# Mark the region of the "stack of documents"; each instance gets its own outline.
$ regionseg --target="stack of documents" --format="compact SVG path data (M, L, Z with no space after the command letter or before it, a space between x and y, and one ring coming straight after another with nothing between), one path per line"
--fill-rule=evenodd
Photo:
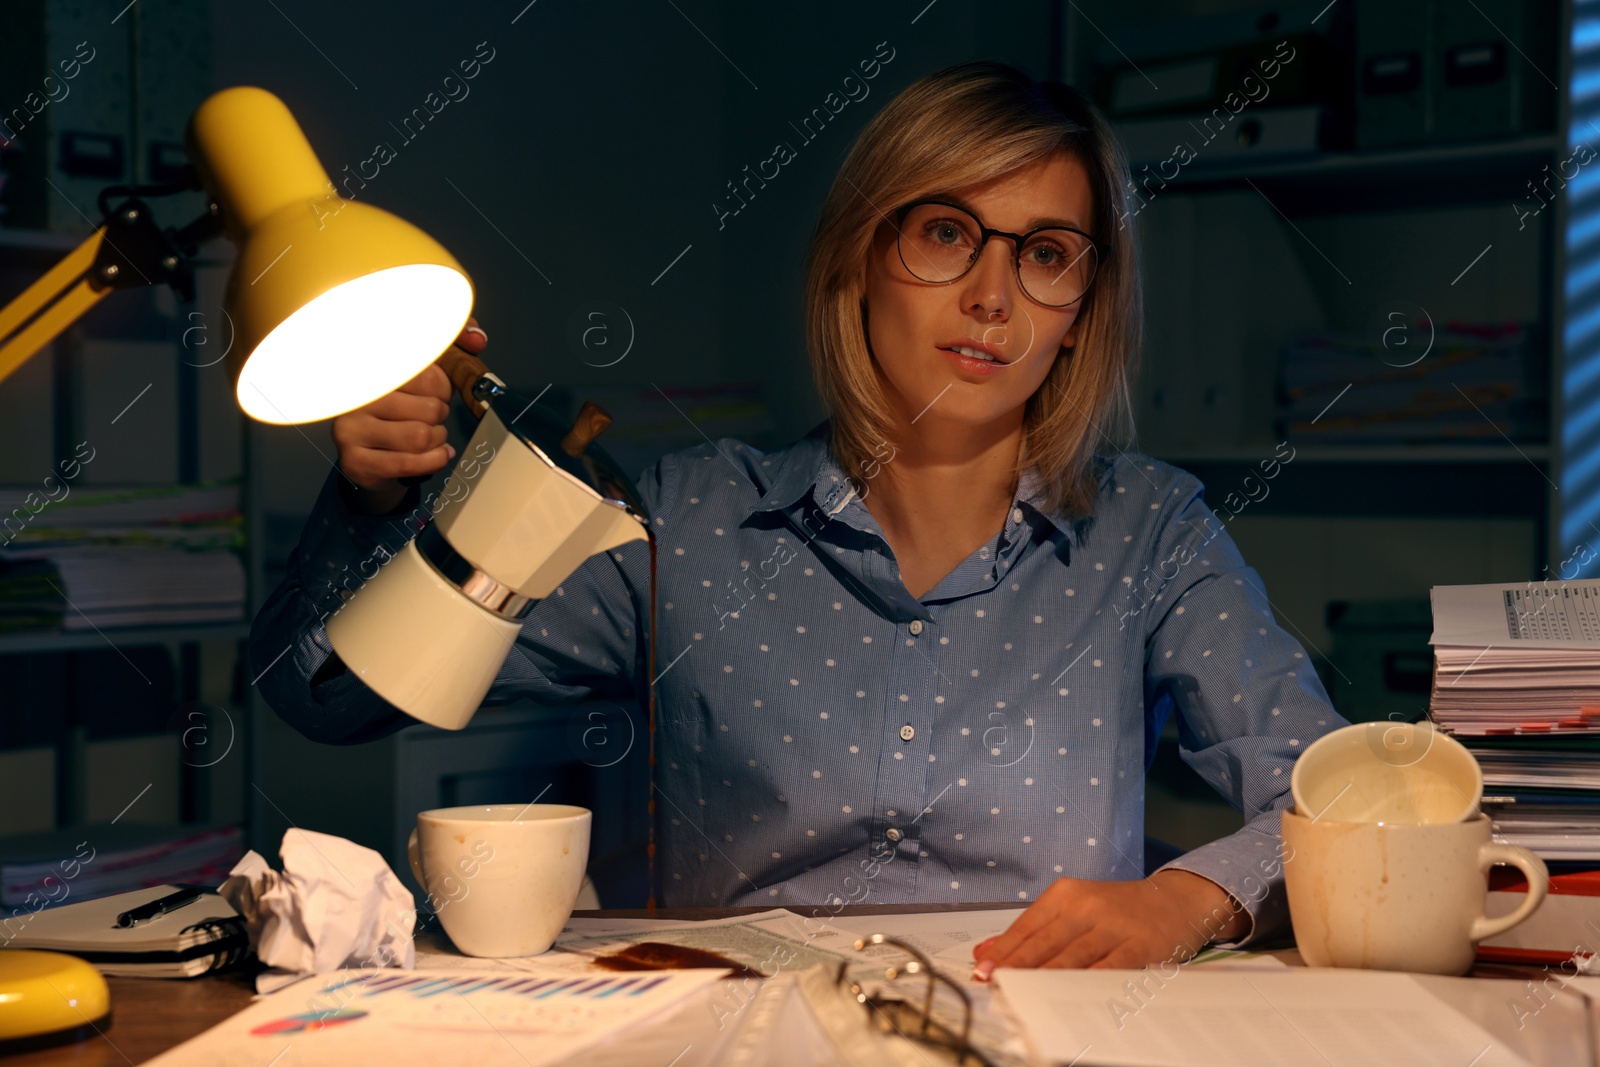
M1282 356L1283 415L1292 440L1351 443L1502 442L1546 438L1546 395L1536 360L1530 360L1529 332L1518 325L1439 324L1395 321L1383 323L1382 334L1301 333L1289 339Z
M0 906L33 910L171 883L219 884L245 851L242 832L238 826L183 826L124 822L120 824L92 824L0 837Z
M58 567L46 558L7 559L10 554L0 548L0 633L60 629L67 607L61 591L66 587Z
M1600 581L1551 582L1525 584L1436 587L1432 590L1435 668L1430 704L1431 721L1469 746L1483 771L1485 789L1483 808L1495 822L1497 838L1532 850L1548 862L1589 863L1600 860Z
M1432 591L1435 667L1430 712L1436 724L1459 736L1501 736L1600 733L1600 581L1550 582L1522 584L1435 587Z
M0 632L46 628L63 630L233 621L244 616L245 576L240 557L242 529L238 484L74 489L63 483L55 500L27 487L0 487Z

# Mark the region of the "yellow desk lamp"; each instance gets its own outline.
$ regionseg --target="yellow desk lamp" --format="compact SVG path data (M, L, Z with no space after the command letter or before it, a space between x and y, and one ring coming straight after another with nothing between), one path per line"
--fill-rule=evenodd
M416 227L367 203L341 200L291 112L274 94L243 85L219 91L200 105L188 125L191 178L168 186L113 186L98 198L105 224L9 306L0 310L0 381L110 291L164 283L193 301L193 258L202 242L224 232L239 248L223 301L237 334L228 356L237 402L248 416L267 423L294 424L329 419L391 392L438 359L480 425L445 486L445 499L459 500L357 590L340 592L348 602L326 625L338 660L392 705L428 723L458 729L475 713L512 646L523 616L590 555L649 537L646 513L626 474L592 441L611 419L591 404L566 428L511 389L475 357L452 345L470 315L474 288L461 266L442 246ZM140 196L170 194L197 187L209 192L208 213L179 230L160 229Z
M364 405L400 386L440 356L465 325L473 303L473 285L456 259L422 230L370 204L346 201L332 219L325 207L335 190L293 116L279 98L257 87L234 87L214 94L196 110L189 127L190 154L199 180L212 197L210 213L179 231L160 231L144 202L132 198L108 210L107 193L161 194L192 188L193 184L113 188L100 197L106 223L0 314L0 380L111 291L167 282L193 300L192 257L201 242L223 230L239 247L224 303L238 333L230 358L238 403L245 413L265 423L290 424L324 420Z

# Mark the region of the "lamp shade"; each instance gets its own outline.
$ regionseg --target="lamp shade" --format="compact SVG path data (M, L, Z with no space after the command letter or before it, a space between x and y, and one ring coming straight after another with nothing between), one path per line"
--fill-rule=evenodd
M323 420L360 407L404 384L434 361L458 335L472 311L473 287L461 265L427 233L389 213L365 203L340 198L290 110L272 92L244 85L219 91L199 106L189 124L189 155L220 208L226 231L239 250L223 301L236 335L229 357L239 405L250 416L267 423L292 424Z

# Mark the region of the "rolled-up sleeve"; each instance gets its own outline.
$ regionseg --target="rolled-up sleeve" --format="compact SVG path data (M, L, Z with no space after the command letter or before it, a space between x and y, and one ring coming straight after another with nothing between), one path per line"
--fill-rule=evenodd
M1153 728L1159 730L1168 708L1175 715L1182 759L1245 816L1245 826L1237 833L1197 848L1160 869L1182 869L1212 880L1242 904L1252 920L1248 934L1231 945L1249 943L1285 934L1289 928L1280 833L1280 812L1293 804L1289 781L1295 758L1316 737L1347 724L1333 708L1300 642L1277 624L1260 576L1245 563L1223 524L1203 501L1200 481L1184 473L1169 498L1152 566L1162 583L1145 614L1145 693Z
M363 515L341 485L344 479L336 467L328 476L288 562L287 574L254 618L250 638L251 668L264 699L283 719L310 739L332 743L358 743L386 736L416 721L385 701L347 670L312 687L310 683L332 652L324 627L328 618L431 519L431 506L422 506L419 488L411 488L392 514L377 516ZM622 697L643 692L641 674L647 666L649 603L649 545L640 540L592 556L523 620L521 631L483 702L487 707L524 699L561 704L591 696ZM662 529L667 519L676 472L669 456L639 480L640 496Z

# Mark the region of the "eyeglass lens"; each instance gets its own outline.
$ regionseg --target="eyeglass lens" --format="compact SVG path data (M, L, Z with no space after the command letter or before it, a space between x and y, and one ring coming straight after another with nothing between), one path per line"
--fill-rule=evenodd
M899 254L906 268L919 280L940 283L952 281L964 275L978 259L982 237L979 222L965 210L942 204L918 204L907 213L900 227ZM1016 258L1019 283L1029 297L1048 306L1065 306L1080 298L1088 288L1097 267L1096 247L1083 235L1067 229L1043 229L1029 237Z

